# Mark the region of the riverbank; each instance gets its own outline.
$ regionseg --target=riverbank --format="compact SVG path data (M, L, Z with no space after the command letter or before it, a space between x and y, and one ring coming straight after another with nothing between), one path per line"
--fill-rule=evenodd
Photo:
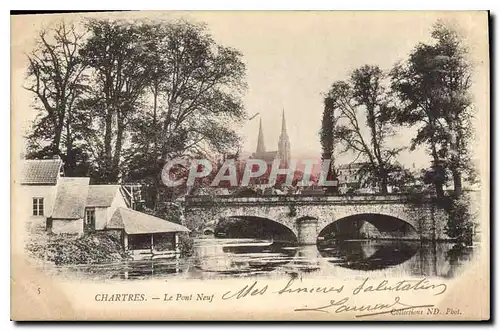
M56 234L38 233L31 236L29 241L26 246L27 249L33 257L44 261L51 262L58 265L106 263L120 261L129 257L123 249L118 239L105 232L96 232L81 236Z

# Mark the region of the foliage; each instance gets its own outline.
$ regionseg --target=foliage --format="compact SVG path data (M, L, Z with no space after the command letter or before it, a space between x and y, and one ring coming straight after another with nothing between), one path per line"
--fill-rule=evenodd
M331 131L333 132L333 140L338 140L343 146L342 152L353 152L356 156L355 160L362 158L368 162L360 169L360 174L366 182L379 187L386 194L390 172L395 170L393 165L394 159L403 148L389 148L386 144L387 138L394 135L390 121L391 115L394 111L388 94L382 84L384 75L379 67L366 65L353 71L349 81L338 81L334 82L325 98L325 113L328 109L331 114L337 112L334 129L330 128L332 120L326 121L322 136ZM363 123L360 116L365 115L366 124L369 130L369 138L365 137L363 130ZM328 141L326 137L322 137L324 141Z
M333 107L331 98L325 98L324 103L322 122L320 132L320 141L322 148L322 159L331 161L326 178L328 180L334 180L338 178L336 169L335 168L335 152L337 143L334 137L335 127L336 129L337 118ZM327 192L332 193L338 193L338 186L327 187Z
M194 253L194 239L187 234L181 234L183 233L179 234L179 244L180 256L183 257L188 257L193 255Z
M473 228L474 225L472 221L473 217L470 212L470 203L466 195L462 195L459 197L447 197L446 210L448 214L448 220L445 229L446 234L451 238L456 239L458 242L462 242L472 244Z
M26 72L26 89L34 94L34 107L37 111L36 117L32 124L27 136L28 142L27 158L39 158L61 156L65 162L66 173L70 175L77 175L85 172L88 157L79 142L81 138L78 132L78 128L82 123L82 118L75 108L87 88L85 71L86 65L78 53L86 34L81 32L73 25L67 25L63 20L52 29L44 29L40 31L35 49L27 55L29 65Z
M73 235L61 235L49 234L33 236L31 241L27 245L27 249L30 254L37 258L55 263L56 265L100 263L120 260L127 257L118 239L111 235L106 233L105 232L87 234L81 237L76 237Z
M216 44L203 26L182 22L165 26L155 25L150 27L149 34L152 42L147 45L154 74L149 86L153 100L153 105L145 105L143 112L131 122L131 146L124 155L128 165L125 170L127 178L134 180L148 178L157 187L161 186L159 175L165 161L177 157L207 157L217 153L226 153L238 146L239 141L230 124L243 118L244 114L239 94L245 87L244 81L245 67L241 59L241 54L236 50Z
M85 23L90 35L80 53L90 69L91 79L91 91L82 106L93 116L96 129L102 134L97 136L92 145L98 170L98 181L112 183L118 180L125 134L130 121L139 108L140 104L140 98L144 95L150 79L150 68L146 65L148 58L148 51L145 45L146 41L144 33L145 28L141 25L136 25L115 21L91 20Z
M141 182L148 187L153 205L171 192L161 192L161 170L166 160L179 156L195 157L226 153L238 148L239 140L231 125L243 119L245 115L241 100L242 93L246 87L244 80L246 71L240 51L216 43L203 25L180 21L159 24L152 22L133 23L119 20L88 20L82 25L67 27L62 23L51 30L43 30L39 37L39 45L28 57L30 64L27 71L27 89L35 93L38 115L29 136L28 157L44 158L62 154L70 175L90 175L92 182L115 183L119 180ZM67 148L66 153L60 153L63 143Z
M436 40L434 44L418 44L410 55L408 60L395 66L391 72L391 88L400 100L399 110L395 117L395 122L406 125L419 127L417 134L412 141L412 149L419 145L427 146L432 157L434 170L438 172L449 171L452 175L456 195L460 195L462 190L462 176L464 172L473 176L468 148L468 144L472 136L471 129L471 119L474 111L470 94L471 81L470 76L471 66L467 58L467 50L460 35L442 22L438 21L433 27L432 36ZM435 182L437 194L443 196L442 186L446 181L446 177L443 182Z

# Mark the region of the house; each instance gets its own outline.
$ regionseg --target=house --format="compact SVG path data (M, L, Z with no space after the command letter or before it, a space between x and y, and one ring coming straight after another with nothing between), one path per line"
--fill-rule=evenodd
M124 248L132 250L147 248L152 252L175 248L178 242L178 233L190 231L182 225L130 209L131 203L124 196L125 192L120 185L90 185L90 177L64 177L62 171L62 160L27 160L24 165L20 180L22 192L23 207L25 211L31 205L28 217L29 224L36 223L36 227L57 234L73 234L77 235L97 231L108 231L116 234L120 237Z
M52 213L47 216L47 230L57 234L67 233L72 234L84 234L84 221L86 208L86 204L89 188L89 178L74 177L62 178L58 181L56 198L55 199Z
M115 211L119 207L128 208L129 206L125 198L120 185L89 185L89 189L86 204L86 214L85 218L86 224L90 231L95 230L104 230L106 226L109 222Z
M23 162L20 172L20 177L14 182L20 184L16 196L22 201L14 201L14 203L20 203L19 211L22 218L27 220L27 224L28 228L36 230L45 230L47 215L52 215L52 210L56 197L57 189L60 178L64 175L63 170L63 163L61 159L56 159L40 160L27 160Z

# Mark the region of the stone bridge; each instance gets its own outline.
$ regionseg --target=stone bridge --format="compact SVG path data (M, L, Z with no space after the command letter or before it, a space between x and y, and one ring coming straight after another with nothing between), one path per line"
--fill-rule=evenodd
M272 196L242 197L228 196L187 196L185 202L185 225L196 232L202 232L208 228L213 228L223 218L265 219L279 223L293 232L297 238L300 244L316 244L318 235L328 226L338 222L347 223L357 221L365 221L371 224L381 232L396 232L402 228L411 229L410 239L431 240L447 239L444 230L446 222L446 213L434 205L430 197L421 200L418 204L409 202L408 197L404 195L368 195L334 196L274 195Z

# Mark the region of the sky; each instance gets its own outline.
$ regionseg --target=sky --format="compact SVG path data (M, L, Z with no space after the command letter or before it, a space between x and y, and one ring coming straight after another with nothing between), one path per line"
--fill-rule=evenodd
M320 128L323 108L323 95L334 81L347 79L352 70L366 64L378 65L384 70L388 70L396 63L405 59L417 42L430 42L430 30L433 23L440 18L453 21L463 27L472 49L473 58L481 67L476 71L474 90L477 107L484 111L489 105L484 91L488 88L486 67L481 63L487 42L484 26L478 23L478 15L469 13L419 12L254 12L199 12L127 13L137 18L146 17L165 21L178 18L205 23L216 42L241 50L247 69L247 80L248 88L243 100L248 115L260 114L237 129L243 139L243 152L251 153L256 149L259 119L262 119L267 150L276 150L281 126L281 111L285 111L292 152L292 157L320 157L321 151L318 132ZM39 28L57 17L47 18L13 20L12 30L18 37L12 39L13 77L13 103L23 109L29 108L31 97L27 92L17 88L22 84L23 69L25 65L22 54L32 43ZM424 150L401 153L401 162L408 166L427 167L429 160ZM401 128L391 144L407 146L415 131ZM348 163L352 161L352 155L338 156L338 163ZM24 114L16 119L26 118Z
M224 45L233 47L241 51L247 67L248 90L244 98L244 104L249 116L258 112L262 120L267 150L276 150L281 127L281 113L284 108L291 145L292 157L321 157L319 137L323 107L323 95L334 81L347 79L352 70L365 64L378 65L384 70L389 70L399 61L406 59L411 50L420 42L431 42L430 31L437 19L445 19L459 28L474 29L474 22L466 15L451 16L442 12L433 13L385 12L277 12L270 13L258 12L226 12L216 14L199 12L181 15L188 19L206 23L216 41ZM250 153L256 150L259 120L258 116L244 124L240 131L244 140L243 151ZM424 168L429 165L429 158L424 148L412 152L406 151L400 155L401 163L409 167ZM400 127L390 145L408 146L415 130ZM354 159L351 154L337 156L338 163L350 163ZM478 47L473 43L478 37L477 33L469 36L469 31L462 31L466 37L472 37L471 48Z

